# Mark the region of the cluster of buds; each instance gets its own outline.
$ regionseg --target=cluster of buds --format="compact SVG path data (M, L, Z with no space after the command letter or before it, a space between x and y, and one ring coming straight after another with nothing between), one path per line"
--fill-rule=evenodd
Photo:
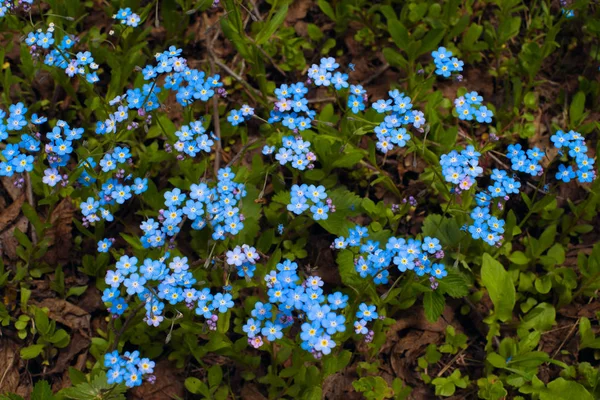
M208 327L211 331L215 331L217 328L218 315L214 314L212 314L210 319L207 319L206 322Z

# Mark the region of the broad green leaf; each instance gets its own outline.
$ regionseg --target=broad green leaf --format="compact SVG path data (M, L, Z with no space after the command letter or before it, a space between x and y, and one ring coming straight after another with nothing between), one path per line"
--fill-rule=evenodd
M329 0L318 0L318 5L322 12L331 19L331 20L336 21L336 17L335 12L331 5L330 4Z
M551 304L545 303L540 303L535 307L525 316L521 322L520 327L526 329L535 329L538 331L546 331L552 328L552 326L556 324L555 320L556 312L554 308Z
M445 303L445 299L443 295L436 290L434 291L430 291L424 294L423 303L425 315L428 321L432 322L436 322L441 315L444 309Z
M509 274L500 263L493 258L488 253L484 253L483 258L483 262L481 270L481 277L483 285L485 286L492 301L495 307L496 314L499 319L504 322L508 321L512 319L512 313L515 303L515 287Z
M22 359L27 360L32 359L40 355L44 349L44 345L42 344L35 344L22 348L20 351L20 355Z
M547 391L540 393L540 400L593 400L594 398L585 388L585 387L578 383L573 381L569 381L561 377L547 384Z
M35 385L31 394L31 400L51 400L56 399L52 392L50 385L47 381L43 380L42 381L38 381Z
M570 121L571 125L574 127L580 124L582 120L586 98L585 93L579 90L574 97L570 105L569 113Z
M281 7L280 7L270 20L261 30L256 37L256 44L261 45L265 43L270 40L275 32L284 21L288 11L288 4L285 4Z

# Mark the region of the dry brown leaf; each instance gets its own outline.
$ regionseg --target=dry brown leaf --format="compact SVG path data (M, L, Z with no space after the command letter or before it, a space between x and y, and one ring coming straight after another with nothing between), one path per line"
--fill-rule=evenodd
M14 230L18 229L22 232L27 232L27 230L29 223L26 217L21 216L17 221L5 231L0 234L0 258L6 256L9 260L13 260L17 259L17 255L16 250L19 244L17 240L14 236Z
M258 390L257 386L251 383L245 383L241 391L241 399L244 400L266 400L267 398Z
M50 222L53 226L48 230L47 235L50 239L49 245L49 249L45 256L45 261L52 265L59 264L63 264L69 261L69 254L72 243L72 220L75 212L75 208L70 198L66 197L60 202L53 211L50 217Z
M3 187L9 195L14 202L19 197L24 193L24 189L19 187L15 186L16 178L17 180L17 174L12 177L4 177L0 178L0 182L1 182Z
M357 400L365 398L360 394L354 391L352 384L352 382L358 378L355 373L351 373L351 368L347 368L342 371L328 376L324 381L322 387L322 398L328 400L335 400L339 399L350 400Z
M309 9L310 9L313 4L312 1L306 0L298 1L291 4L287 13L285 21L290 25L297 21L305 18Z
M6 338L0 338L0 357L2 368L0 368L0 393L7 392L15 392L19 385L20 378L18 361L19 357L19 346L14 342Z
M90 315L84 310L73 304L62 299L52 298L48 298L37 304L38 307L45 307L49 309L49 318L50 318L68 327L73 331L77 331L87 338L90 336Z
M21 207L25 200L26 196L22 193L17 199L6 208L0 211L0 232L4 231L7 227L11 225L19 215L21 210Z
M59 353L58 358L52 370L48 374L58 373L62 372L68 368L72 359L84 350L88 349L91 342L89 338L84 337L81 333L75 332L72 336L68 346L64 349L61 349Z
M179 398L183 398L185 394L185 390L182 378L177 373L172 363L167 360L163 360L158 362L154 370L154 373L156 380L154 384L145 381L142 385L131 390L134 399L147 400L157 400Z

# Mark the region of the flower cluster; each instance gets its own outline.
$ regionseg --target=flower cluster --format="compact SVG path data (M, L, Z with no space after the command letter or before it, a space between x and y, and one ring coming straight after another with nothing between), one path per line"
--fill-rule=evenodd
M560 163L558 172L556 174L556 179L564 182L568 182L576 177L578 181L582 183L591 182L595 179L595 172L593 168L595 160L587 156L587 147L583 136L579 133L572 130L566 133L559 129L551 138L551 140L556 148L561 149L563 148L568 149L568 156L574 160L578 170L574 171L572 166L568 166Z
M278 122L282 122L282 125L295 132L306 130L310 128L313 120L316 115L316 111L309 109L308 104L308 99L304 98L308 92L308 88L301 81L290 85L283 84L278 88L276 88L274 92L277 99L271 112L268 121L271 124Z
M239 276L248 279L253 278L256 267L255 264L260 257L255 248L245 244L241 246L236 246L233 250L226 252L226 263L237 268L237 272Z
M37 139L41 136L37 133L34 137L26 133L21 135L19 142L14 144L7 144L0 154L4 160L0 159L0 176L6 176L10 177L17 173L29 172L33 170L34 158L33 154L37 153L40 149L41 142ZM38 125L46 121L46 119L33 114L29 122L26 116L27 108L25 108L23 103L20 102L9 106L9 114L7 119L5 110L0 110L0 143L8 139L10 130L18 132L30 123ZM15 184L22 185L20 180Z
M166 74L163 87L176 93L176 100L184 107L192 104L195 100L208 101L215 93L215 89L220 88L224 85L220 80L220 76L216 75L211 77L206 77L204 72L194 69L188 68L186 58L180 57L182 50L170 45L168 50L155 55L157 66L147 65L141 70L145 80L154 80L153 86L156 85L156 79L162 74Z
M123 24L132 27L137 27L140 21L140 16L132 12L130 8L122 8L112 17L119 21Z
M272 270L264 277L268 288L268 302L264 303L259 301L255 303L251 315L242 329L247 334L249 343L256 348L260 347L263 343L263 338L269 341L274 341L283 338L283 330L293 325L295 320L302 321L300 337L302 341L301 346L304 350L312 352L317 357L329 354L336 344L332 338L336 333L346 331L346 317L341 313L347 306L348 296L340 292L335 293L325 296L323 289L324 282L317 276L310 276L299 285L298 264L289 260L285 260L275 266L277 270Z
M152 374L154 372L155 362L147 358L140 358L140 353L137 351L129 352L127 351L122 355L116 350L110 353L106 353L104 359L104 366L109 369L107 376L107 383L112 384L124 383L128 387L135 387L141 385L145 375L148 375L148 380L152 382L156 379Z
M6 16L10 12L15 12L20 7L23 11L27 12L30 8L34 0L0 0L0 18Z
M140 226L144 234L141 240L144 247L159 247L164 245L167 237L174 239L184 222L184 218L193 221L191 227L196 230L202 230L209 222L212 227L212 239L217 240L225 240L226 234L235 235L242 230L244 217L237 206L238 202L246 195L244 184L233 182L235 175L229 167L218 170L218 181L216 186L211 188L206 183L192 184L188 195L176 188L164 194L164 209L159 210L158 222L151 218L143 222Z
M301 215L305 211L309 209L313 214L312 216L315 221L322 220L326 220L328 217L328 212L334 212L335 208L332 203L332 199L329 199L324 186L320 185L319 186L302 184L303 185L293 185L291 189L291 197L290 204L287 205L287 209L297 215ZM322 203L324 199L326 203ZM308 203L311 202L312 206Z
M61 176L58 169L66 166L74 150L74 142L82 138L84 132L84 128L71 128L66 121L58 120L51 132L47 132L46 137L49 141L45 146L45 150L50 167L44 171L43 182L52 187L62 180L65 185L68 177L66 174Z
M356 272L363 278L372 277L375 284L387 284L389 275L388 269L391 264L396 265L401 272L413 269L418 276L430 275L432 283L446 276L447 272L443 264L432 262L444 258L444 254L439 239L426 236L422 241L410 238L406 240L402 238L390 237L383 249L378 241L369 240L364 242L369 236L367 228L358 226L349 230L348 237L339 236L332 244L332 248L339 249L349 248L359 251L354 260Z
M337 90L341 90L348 87L348 75L337 70L340 66L332 56L327 58L322 58L319 65L313 64L308 70L307 74L310 80L317 86L323 86L325 87L332 86Z
M483 98L477 92L473 91L457 98L454 102L456 111L458 115L459 119L469 121L475 120L480 123L491 123L494 113L482 104Z
M254 114L254 109L245 103L239 110L231 110L229 115L227 119L231 124L232 126L236 126L245 121L249 120Z
M465 149L460 152L460 153L454 150L446 154L441 155L440 160L440 165L442 169L442 174L446 182L451 183L457 186L462 190L467 190L475 183L475 179L483 174L483 170L479 165L479 158L481 154L475 150L474 146L470 145Z
M55 45L56 41L54 37L54 24L50 23L46 33L41 28L34 32L30 32L25 39L25 43L29 46L32 54L37 55L45 54L44 64L57 67L63 69L67 76L72 77L76 75L84 76L87 82L93 84L100 81L96 71L99 67L89 51L80 52L76 53L75 57L70 59L66 56L72 54L68 51L76 44L76 39L69 35L65 35L57 46Z
M491 245L497 245L502 239L504 220L491 216L490 208L492 199L501 198L508 201L508 195L518 193L522 184L513 177L509 177L504 170L493 169L491 177L493 183L485 190L480 191L475 197L477 205L470 215L474 222L470 225L465 225L464 229L469 231L473 239L480 239ZM440 164L442 168L442 174L447 182L454 184L453 192L458 193L462 190L468 190L476 183L476 179L483 174L483 169L478 165L481 154L470 145L460 152L454 150L447 154L443 154L440 159ZM502 209L502 203L498 202L498 208Z
M533 176L539 176L543 174L543 169L540 163L545 155L543 151L536 147L530 149L525 152L522 148L520 144L510 144L507 149L507 156L511 163L511 168L516 171L528 173Z
M146 112L154 110L159 107L159 101L157 95L161 89L151 84L144 84L142 89L137 88L128 90L124 95L116 97L109 102L109 106L117 106L117 110L110 114L105 121L97 121L96 126L96 134L103 135L117 132L120 124L125 123L129 121L130 115L128 110L136 109L139 116L144 116ZM138 123L134 121L127 127L130 130L138 127ZM149 125L152 116L148 115L146 121Z
M463 71L464 62L455 57L452 57L453 53L444 47L439 47L437 50L432 52L432 57L434 58L435 68L435 74L446 78L450 77L454 72L459 72Z
M282 165L288 164L293 168L300 170L310 169L314 168L313 162L316 161L316 155L310 151L310 147L311 143L303 140L301 136L288 136L282 138L282 146L275 155L275 159ZM262 151L264 155L269 155L275 153L275 146L271 146L265 145Z
M372 341L374 336L374 332L367 327L368 323L377 319L379 316L374 305L369 305L365 303L361 303L356 313L356 319L354 325L355 333L358 334L365 335L365 340L367 343Z
M114 220L113 213L115 204L121 205L131 198L133 194L139 195L144 193L148 187L148 179L138 177L134 179L131 174L125 175L125 169L117 169L118 165L131 163L131 154L128 148L116 146L112 151L105 154L100 162L101 171L105 173L114 174L106 179L97 195L97 199L93 197L88 197L86 201L81 203L80 208L84 217L84 225L92 224L101 219L109 222ZM96 180L88 171L92 172L97 165L95 161L90 157L82 163L82 167L86 168L79 178L79 182L86 186L90 185ZM133 184L127 183L133 179Z
M488 186L487 190L481 191L477 194L476 199L477 206L472 211L470 215L474 222L465 228L471 235L473 239L481 239L491 246L495 245L499 245L503 237L505 221L497 216L492 215L491 209L492 199L501 199L505 201L509 200L509 195L520 193L521 183L513 177L508 176L506 171L497 169L493 169L491 177L493 183ZM503 206L503 202L497 202L498 210L502 210Z
M378 113L385 113L389 114L383 119L385 120L374 129L378 140L377 147L382 153L386 153L391 150L396 146L403 148L411 137L404 126L412 125L413 127L419 129L426 123L423 112L412 110L413 106L410 97L396 90L388 91L389 98L385 100L381 99L373 103L372 106Z
M183 153L191 157L195 157L198 152L203 152L210 153L211 148L214 144L213 138L218 141L211 131L211 138L206 134L206 130L203 125L203 121L194 121L187 125L183 126L178 130L175 133L178 139L174 146L174 147L178 152Z

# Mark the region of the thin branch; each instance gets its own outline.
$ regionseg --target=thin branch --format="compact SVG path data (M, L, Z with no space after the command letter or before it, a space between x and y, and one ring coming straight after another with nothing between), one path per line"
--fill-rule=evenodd
M390 68L390 66L387 62L379 68L375 73L360 83L360 85L364 86L368 84L377 78Z
M471 341L470 343L468 343L466 347L460 350L452 360L442 368L442 369L437 375L437 377L441 377L458 359L462 354L472 343Z
M129 324L141 309L144 308L144 307L146 303L143 300L136 308L136 309L131 312L123 324L120 329L116 334L113 344L111 346L110 350L107 352L109 353L113 351L118 347L118 343L120 338L126 329Z
M253 138L230 160L226 166L227 167L229 167L235 163L245 152L249 147L259 141L259 139L257 138Z
M213 54L211 50L209 50L211 60L217 65L245 87L247 89L251 92L260 97L262 97L262 93L258 90L253 87L240 76L232 70L226 65L222 62ZM251 96L255 102L256 98L251 93L247 93Z
M220 168L221 156L222 145L221 144L221 135L219 115L218 106L218 98L215 93L213 97L213 119L214 133L217 138L214 168L214 174L216 177ZM209 40L209 35L206 35L206 48L210 55L209 59L210 63L211 73L214 77L215 71L215 58L212 49L213 41ZM208 25L208 17L203 13L204 20L206 25Z
M27 200L30 206L35 210L36 207L33 195L33 190L31 182L31 178L29 173L25 173L26 185L27 188L26 191ZM31 233L32 243L34 246L37 245L38 240L37 233L33 227L32 226Z

